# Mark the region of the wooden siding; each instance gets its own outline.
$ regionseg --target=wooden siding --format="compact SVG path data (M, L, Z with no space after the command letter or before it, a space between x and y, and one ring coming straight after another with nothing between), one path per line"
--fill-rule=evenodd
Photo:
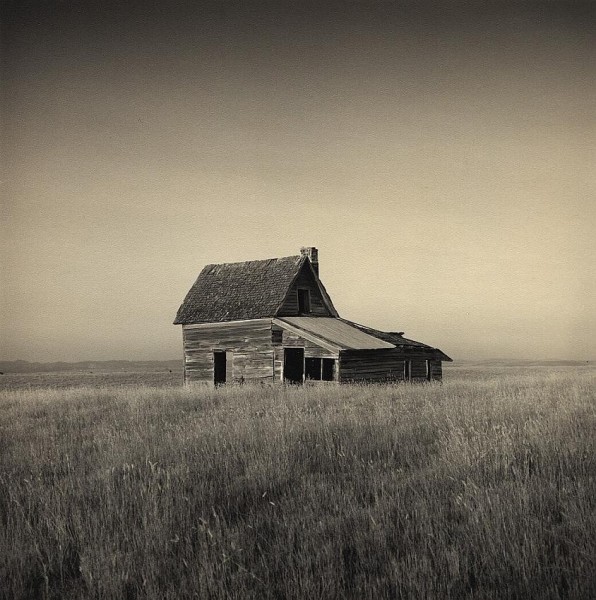
M442 381L442 362L438 360L431 360L430 362L431 380L436 381Z
M226 352L226 381L230 383L244 381L281 382L283 375L284 348L304 348L305 358L328 358L336 360L335 377L339 382L369 382L404 381L406 371L410 372L412 381L427 381L430 369L430 380L440 381L442 377L442 363L427 352L400 349L360 350L335 351L320 346L315 341L304 338L298 332L279 328L270 318L253 320L206 324L183 325L184 363L184 379L186 383L200 382L212 384L214 375L213 350L222 350ZM274 344L272 340L272 328L281 332L281 339ZM405 361L409 361L409 369L405 370Z
M410 372L412 380L421 380L423 381L428 379L427 368L427 361L424 359L413 359L411 361Z
M411 353L404 353L401 349L393 350L348 350L340 352L339 371L339 382L370 382L403 381L405 377L405 360L409 361L410 380L416 382L428 381L428 370L430 368L431 381L442 381L442 363L438 360L430 360L423 354L414 357Z
M286 299L277 313L277 316L299 316L298 305L298 299L297 288L310 290L310 314L314 316L333 316L327 307L317 284L309 266L306 263L301 269L296 279L290 289Z
M388 350L349 350L340 352L339 371L339 382L367 382L399 381L404 379L404 359L403 354L390 349Z
M213 383L214 368L213 361L213 350L226 350L226 379L228 383L244 381L271 381L273 377L273 367L274 353L271 341L271 319L259 319L255 320L210 324L183 325L183 339L185 362L185 382L189 383L196 382Z

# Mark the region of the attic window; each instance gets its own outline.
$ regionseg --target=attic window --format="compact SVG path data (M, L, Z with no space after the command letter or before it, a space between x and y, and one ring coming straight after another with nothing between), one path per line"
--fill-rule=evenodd
M297 289L298 301L298 310L299 314L307 314L311 312L310 297L310 290L306 289Z
M272 333L272 342L275 346L276 345L282 344L283 340L283 330L277 330L273 329L271 333Z

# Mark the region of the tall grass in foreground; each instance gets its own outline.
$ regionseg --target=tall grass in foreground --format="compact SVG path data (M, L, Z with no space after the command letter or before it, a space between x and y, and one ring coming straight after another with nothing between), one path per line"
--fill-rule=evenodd
M431 385L290 387L241 387L212 390L131 388L10 391L0 396L0 598L235 598L239 599L294 598L587 598L596 596L596 409L593 370L570 369L537 374Z

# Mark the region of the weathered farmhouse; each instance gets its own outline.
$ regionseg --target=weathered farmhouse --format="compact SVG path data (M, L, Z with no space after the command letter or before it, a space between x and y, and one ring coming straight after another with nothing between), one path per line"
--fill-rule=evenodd
M438 349L403 337L403 332L383 332L340 318L319 277L318 251L315 247L302 248L300 255L281 258L234 263L208 265L202 270L178 311L175 322L182 325L184 353L184 381L218 384L247 381L302 383L307 380L344 382L415 381L441 380L442 362L452 360Z

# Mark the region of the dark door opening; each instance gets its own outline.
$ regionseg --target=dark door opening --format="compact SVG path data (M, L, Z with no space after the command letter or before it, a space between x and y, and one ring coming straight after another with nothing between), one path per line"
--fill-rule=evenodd
M284 348L284 366L283 373L284 381L291 383L295 383L302 384L304 379L304 348Z
M214 383L217 387L217 385L222 385L226 383L226 352L217 350L213 352L214 366Z

